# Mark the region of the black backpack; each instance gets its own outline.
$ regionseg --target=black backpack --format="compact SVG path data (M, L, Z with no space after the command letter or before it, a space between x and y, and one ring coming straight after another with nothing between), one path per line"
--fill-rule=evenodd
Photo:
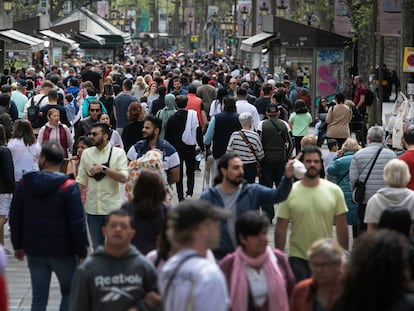
M41 127L41 119L43 119L39 116L40 108L40 104L45 97L47 97L47 95L42 96L39 101L35 105L34 100L34 96L32 97L30 101L30 105L27 109L27 113L28 119L30 122L33 128L37 128Z
M371 106L373 104L376 97L375 93L372 90L368 89L367 88L367 92L365 96L365 101L364 101L366 106Z

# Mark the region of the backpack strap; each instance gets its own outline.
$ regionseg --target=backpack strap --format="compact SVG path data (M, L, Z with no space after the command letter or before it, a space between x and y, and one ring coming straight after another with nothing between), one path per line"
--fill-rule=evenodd
M74 180L70 178L68 179L57 188L60 190L66 191L71 185L75 183L75 180Z

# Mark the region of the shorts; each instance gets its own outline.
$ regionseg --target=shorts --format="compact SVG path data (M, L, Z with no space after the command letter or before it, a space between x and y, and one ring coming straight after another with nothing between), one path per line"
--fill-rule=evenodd
M7 193L5 194L0 194L0 216L7 216L9 215L10 207L12 199L12 194Z

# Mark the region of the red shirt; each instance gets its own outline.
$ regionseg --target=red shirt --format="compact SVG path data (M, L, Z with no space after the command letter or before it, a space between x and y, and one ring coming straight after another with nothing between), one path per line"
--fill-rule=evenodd
M411 178L407 186L408 189L414 190L414 150L408 150L405 152L400 156L399 155L399 159L404 161L409 167Z
M190 94L187 94L188 101L187 103L186 110L190 110L191 109L196 111L197 113L197 117L201 128L205 127L204 126L204 123L202 119L201 112L201 110L205 110L204 109L201 103L201 98L198 97L194 94L188 93Z
M355 105L356 106L357 106L360 100L360 96L362 95L366 96L367 91L366 87L362 84L361 85L359 88L356 88L353 101ZM361 108L365 108L365 102L364 102L361 107Z

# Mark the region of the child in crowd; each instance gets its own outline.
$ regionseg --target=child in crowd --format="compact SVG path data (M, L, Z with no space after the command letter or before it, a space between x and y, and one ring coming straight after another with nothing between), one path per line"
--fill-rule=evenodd
M328 180L335 182L335 178L334 180L331 180L326 172L332 160L336 158L337 157L338 147L338 143L336 139L328 139L327 143L329 151L328 153L324 153L322 157L326 175Z
M74 102L74 98L73 94L69 93L65 95L64 107L66 112L67 118L71 124L72 125L74 124L72 123L76 114L76 110Z

